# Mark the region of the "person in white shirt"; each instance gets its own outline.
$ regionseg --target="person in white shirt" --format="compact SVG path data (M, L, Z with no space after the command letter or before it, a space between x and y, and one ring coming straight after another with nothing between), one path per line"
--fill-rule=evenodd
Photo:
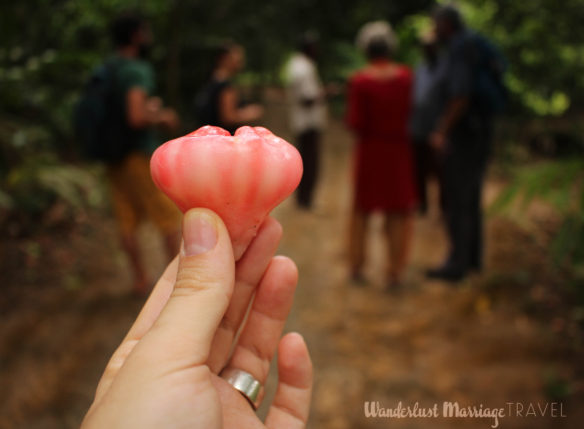
M297 51L292 57L287 65L286 72L290 110L291 129L296 137L296 143L304 164L304 171L302 179L297 191L297 201L299 206L307 209L311 207L315 185L318 176L320 152L320 139L326 123L325 91L319 77L315 61L317 50L317 37L312 34L304 34L301 39Z

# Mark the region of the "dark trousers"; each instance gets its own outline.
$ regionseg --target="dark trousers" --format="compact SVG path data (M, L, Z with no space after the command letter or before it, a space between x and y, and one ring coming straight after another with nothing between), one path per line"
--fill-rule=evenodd
M450 244L450 252L445 266L452 270L463 273L470 269L478 269L482 268L483 250L483 227L481 203L483 181L487 162L490 139L489 129L485 127L482 133L461 133L453 136L445 153L443 175L443 189L446 207L445 213Z
M316 182L318 175L320 155L320 140L321 132L315 129L311 129L301 133L297 137L297 147L302 158L304 171L302 178L297 190L297 201L300 206L309 208L312 204L313 195Z
M427 183L428 179L433 176L438 180L440 199L440 206L443 211L445 206L442 188L442 168L441 161L435 151L430 145L428 139L420 138L414 140L414 146L413 144L415 163L416 179L419 203L419 211L424 215L427 211L428 206Z

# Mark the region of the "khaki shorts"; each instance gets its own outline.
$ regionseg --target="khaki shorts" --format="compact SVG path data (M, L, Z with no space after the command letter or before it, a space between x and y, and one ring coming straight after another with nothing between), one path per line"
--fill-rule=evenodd
M141 220L150 219L164 235L176 234L180 228L181 213L167 196L163 194L154 184L150 175L149 158L146 154L138 153L132 153L121 164L108 168L108 174L111 190L113 206L122 234L133 234Z

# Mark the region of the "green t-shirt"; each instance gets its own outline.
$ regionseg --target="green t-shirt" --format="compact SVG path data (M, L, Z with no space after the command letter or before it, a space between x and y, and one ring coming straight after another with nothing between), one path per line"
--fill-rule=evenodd
M153 69L150 64L142 60L117 56L112 59L114 63L115 73L115 87L113 99L114 109L124 118L122 127L125 138L132 147L136 149L150 154L155 150L158 145L152 128L147 128L138 130L132 128L128 125L127 112L127 93L133 88L140 88L144 90L148 96L153 96L155 88L155 78Z

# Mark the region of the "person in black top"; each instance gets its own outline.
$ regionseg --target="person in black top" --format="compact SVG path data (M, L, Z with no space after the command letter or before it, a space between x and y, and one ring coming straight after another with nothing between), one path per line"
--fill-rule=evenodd
M483 181L490 148L492 132L492 117L481 110L480 102L474 94L474 87L476 83L476 51L472 37L472 32L467 29L458 10L451 6L439 6L434 13L434 20L438 39L444 50L444 56L440 68L444 90L443 95L444 108L430 137L430 144L443 155L443 187L446 209L446 221L450 247L448 255L442 266L428 271L428 277L450 281L460 281L470 270L481 270L483 252L481 198Z
M215 59L213 71L210 79L197 96L195 102L199 121L201 125L210 125L222 127L233 134L238 127L257 120L263 115L263 109L260 105L252 104L241 106L237 90L232 83L232 79L243 67L245 59L244 49L240 45L228 43L219 48Z

